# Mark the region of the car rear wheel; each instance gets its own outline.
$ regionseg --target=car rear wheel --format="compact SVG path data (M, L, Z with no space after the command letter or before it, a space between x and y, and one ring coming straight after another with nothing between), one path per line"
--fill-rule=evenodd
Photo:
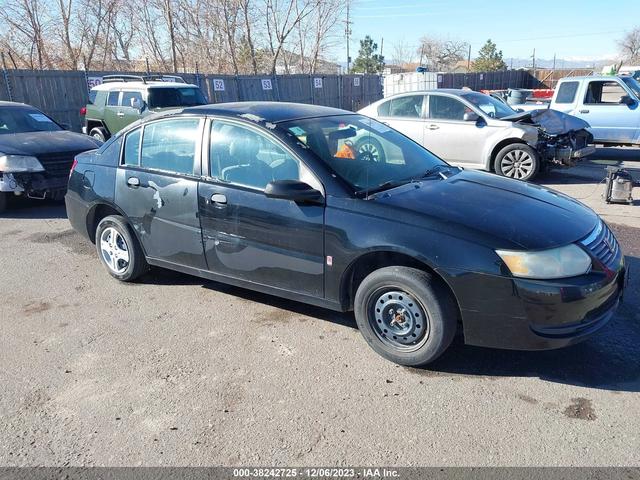
M143 274L148 270L148 265L138 241L132 234L123 217L116 215L106 217L99 222L96 231L96 247L100 260L113 277L126 282L134 280Z
M540 168L540 162L539 157L536 151L528 145L516 143L509 145L504 148L497 154L495 162L495 171L500 175L511 178L527 181L535 177Z
M355 317L360 331L367 342L378 354L395 363L410 366L419 366L428 364L441 355L452 342L457 326L457 309L454 300L448 290L438 280L425 271L406 267L386 267L375 271L366 277L359 286L356 293L354 304Z
M108 138L107 130L101 127L97 127L92 129L91 130L89 134L89 135L94 138L102 142L105 142Z

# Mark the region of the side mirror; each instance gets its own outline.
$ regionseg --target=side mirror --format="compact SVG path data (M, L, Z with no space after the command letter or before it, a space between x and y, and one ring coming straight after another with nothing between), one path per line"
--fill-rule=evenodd
M469 122L474 122L478 121L480 117L477 113L473 112L465 112L463 118L464 121Z
M270 198L274 198L290 200L299 203L324 204L324 198L320 192L304 182L297 180L276 180L267 184L265 191L265 195Z
M69 124L65 123L60 123L59 126L64 130L71 130L71 126Z
M620 104L624 104L628 106L633 106L637 103L636 102L632 97L628 95L625 95L621 97L619 102Z

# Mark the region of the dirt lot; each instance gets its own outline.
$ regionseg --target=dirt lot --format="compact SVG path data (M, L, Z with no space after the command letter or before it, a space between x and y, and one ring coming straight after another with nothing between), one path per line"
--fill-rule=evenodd
M614 227L634 274L624 302L614 320L589 341L564 350L535 353L501 351L463 346L459 337L450 350L428 370L397 367L374 354L360 337L352 317L157 269L133 286L116 282L100 267L93 247L71 230L60 205L23 202L0 220L1 314L0 383L0 465L420 465L639 465L640 429L640 237L640 207L601 206L597 192L584 200L598 207ZM574 170L549 174L540 181L581 197L596 189L604 167L598 159ZM604 163L634 160L618 153Z

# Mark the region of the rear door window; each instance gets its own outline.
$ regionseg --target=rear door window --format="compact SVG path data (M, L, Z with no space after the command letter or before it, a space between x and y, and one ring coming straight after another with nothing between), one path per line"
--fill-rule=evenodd
M390 103L389 116L394 117L415 118L419 118L422 116L422 112L424 97L423 95L412 95L392 99Z
M194 162L201 131L200 126L201 120L197 118L183 118L155 122L149 124L144 127L140 160L140 167L169 172L190 175L194 174Z
M133 166L139 166L140 140L142 128L138 128L138 129L131 132L126 136L123 158L123 164Z
M95 100L96 100L97 92L96 90L92 90L89 92L89 96L88 103L90 104L94 104Z
M107 106L118 106L119 104L119 100L120 92L118 91L111 91L113 92L109 92L107 99Z
M556 103L561 104L571 104L574 102L579 83L580 82L574 81L564 82L560 85L556 99Z

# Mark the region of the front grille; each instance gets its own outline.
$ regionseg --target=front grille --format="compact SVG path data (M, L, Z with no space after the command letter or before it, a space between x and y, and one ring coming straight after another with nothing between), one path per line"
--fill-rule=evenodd
M51 177L61 177L68 176L75 156L81 152L66 152L62 153L40 155L37 157L43 166L47 175Z
M591 234L579 242L594 255L599 260L606 266L613 266L617 260L620 254L620 247L613 233L604 222L600 221L597 227L593 230Z

